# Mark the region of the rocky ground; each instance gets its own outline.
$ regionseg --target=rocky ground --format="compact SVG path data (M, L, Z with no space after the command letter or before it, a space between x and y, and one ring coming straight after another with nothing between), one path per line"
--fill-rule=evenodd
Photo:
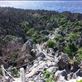
M36 49L31 50L34 52L36 52L36 59L31 63L33 64L28 64L26 70L25 76L26 78L26 82L46 82L44 76L43 78L43 73L46 68L48 71L53 73L54 75L53 79L54 77L54 82L56 81L57 82L76 82L78 79L78 81L82 79L81 76L82 78L82 67L81 69L82 64L80 64L80 68L78 68L74 73L75 68L73 67L72 67L69 69L64 67L64 69L60 70L59 71L59 67L58 64L59 66L58 62L60 62L62 58L63 62L61 62L63 68L63 66L67 66L66 65L67 60L68 62L68 58L67 54L55 52L55 53L54 55L54 50L50 48L48 48L48 50L44 48L44 45L38 44L36 44ZM16 81L14 82L18 82L20 81Z
M24 68L25 70L25 74L26 82L76 82L75 80L81 79L82 75L82 14L76 13L65 12L59 13L54 11L34 10L27 10L11 8L0 8L0 51L0 65L2 65L3 64L5 69L14 77L15 77L16 82L21 82L19 76L19 70L20 68ZM2 77L2 71L0 67L0 80Z
M50 52L45 51L44 49L42 50L40 45L38 43L37 45L37 49L39 49L35 51L37 51L37 59L33 61L33 65L30 67L31 66L26 66L28 67L27 70L26 76L28 79L26 80L31 81L29 80L33 81L37 81L36 82L40 80L41 81L42 80L42 82L43 82L42 78L44 69L49 69L47 70L54 73L56 71L57 67L58 58L55 56L51 54L53 53L49 53L54 51L50 50L48 51Z
M53 81L48 81L51 82L55 81L58 82L76 82L76 80L80 80L82 76L82 63L79 65L73 61L75 61L75 59L74 57L72 62L72 59L71 61L67 54L64 53L59 51L55 48L49 48L45 45L47 45L46 41L45 43L37 44L33 44L31 40L27 40L24 44L21 44L22 47L20 47L20 51L22 55L19 55L19 57L17 61L17 62L20 61L22 62L17 63L17 67L19 68L24 67L25 69L25 74L26 82L47 82L46 79L48 79L44 77L44 73L46 69L49 73L53 73ZM49 38L52 39L54 38L58 31L58 29L51 35L49 35ZM15 78L16 81L14 82L21 82L20 78ZM18 40L15 40L15 44L14 42L15 45ZM69 59L70 61L72 63L69 63ZM12 41L13 40L9 41L12 42ZM30 62L30 63L27 62L31 61Z
M79 69L76 68L77 71L73 72L72 71L76 69L73 68L75 67L71 68L73 70L71 71L70 69L67 69L66 68L62 70L59 70L58 66L59 64L57 63L61 61L62 58L63 62L61 62L62 66L63 67L66 63L68 60L68 56L66 54L62 53L58 54L60 53L56 52L55 53L54 55L54 50L53 49L49 49L47 50L43 49L42 45L37 44L36 46L37 46L36 52L37 54L37 59L33 61L33 65L31 66L27 66L27 67L26 75L27 81L31 82L29 81L40 82L46 82L44 80L43 73L44 69L46 69L54 74L54 78L56 78L57 82L67 82L65 81L70 82L72 82L71 79L75 79L79 76L80 78L82 75L82 73L81 64Z

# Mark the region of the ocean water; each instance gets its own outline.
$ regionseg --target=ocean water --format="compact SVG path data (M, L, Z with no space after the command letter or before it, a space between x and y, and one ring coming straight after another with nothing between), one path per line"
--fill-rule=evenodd
M77 1L71 0L73 1L69 0L71 1L65 0L61 1L61 0L58 1L58 0L54 1L2 1L0 2L0 6L5 7L12 7L24 9L38 9L43 10L41 9L47 10L60 11L58 12L68 11L80 13L82 13L82 1L78 0Z
M47 2L49 3L44 3L45 6L43 6L43 9L51 10L55 10L60 12L67 11L73 12L82 13L82 1L58 1L60 2L57 1L56 3L56 1L52 3Z

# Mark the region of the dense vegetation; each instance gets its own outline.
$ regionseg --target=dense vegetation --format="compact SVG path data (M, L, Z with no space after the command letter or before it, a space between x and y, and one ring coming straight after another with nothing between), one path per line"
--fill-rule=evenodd
M76 82L82 82L82 80L78 81Z
M9 41L8 38L4 38L8 35L17 36L15 37L20 37L22 38L24 42L28 39L30 38L32 39L34 43L40 43L47 42L48 46L48 47L52 48L56 48L60 51L64 52L64 53L68 54L69 57L72 58L75 56L78 61L81 61L82 59L82 14L77 13L73 13L67 12L60 13L53 11L36 10L27 10L11 8L0 8L0 49L1 53L0 51L0 56L3 56L4 53L1 52L3 52L2 49L5 44ZM53 40L50 40L48 36L49 34L53 34L56 28L59 28L59 30L56 36ZM15 52L14 54L16 54Z
M45 82L56 82L54 81L54 77L53 73L50 72L46 69L44 69L43 75Z

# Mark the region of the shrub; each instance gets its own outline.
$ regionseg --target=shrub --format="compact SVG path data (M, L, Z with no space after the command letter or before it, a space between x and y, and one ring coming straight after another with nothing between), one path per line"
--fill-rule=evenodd
M36 39L37 44L38 43L42 43L47 41L48 39L48 38L44 36L45 37L40 36L40 37Z
M32 34L32 37L30 37L34 40L32 41L36 43L37 42L37 38L38 39L41 37L39 33L36 31Z
M64 17L60 19L60 25L63 25L65 28L67 24L67 21L65 17Z
M48 69L45 69L43 73L43 76L45 80L45 82L55 82L54 79L53 74L50 72L46 70Z
M71 32L70 35L69 33L67 39L73 41L77 40L79 38L80 34L79 32L75 33Z
M82 48L79 48L76 55L76 58L78 62L82 61Z
M53 48L56 44L56 42L52 40L48 40L47 42L47 46L50 48Z
M59 43L65 40L65 39L62 35L58 34L57 34L55 38L53 39L57 41L55 42L59 42Z
M26 21L24 21L20 24L23 29L25 33L31 28L31 25Z
M75 82L82 82L82 80L78 81Z
M15 77L19 77L19 73L17 68L15 67L14 66L11 70L11 75Z
M35 30L36 29L33 28L29 29L26 33L27 35L32 36L34 34Z
M68 57L73 57L77 50L76 44L75 46L74 43L68 43L70 44L66 44L68 45L64 47L64 52L68 54L70 56Z

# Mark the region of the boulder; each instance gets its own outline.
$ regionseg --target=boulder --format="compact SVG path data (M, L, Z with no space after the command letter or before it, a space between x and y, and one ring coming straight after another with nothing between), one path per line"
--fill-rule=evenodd
M65 54L61 54L58 64L59 69L61 70L66 69L67 65L68 67L68 63L69 57Z
M39 54L38 52L37 58L39 61L44 59L45 58L45 54L41 52Z
M28 41L24 43L23 39L20 37L18 37L10 35L6 35L6 37L4 37L2 42L4 43L0 44L1 45L0 50L0 64L3 64L5 67L6 68L10 66L16 66L20 67L24 65L26 65L27 62L29 62L29 63L34 59L35 55L31 53L31 49L33 48L33 44L31 40L26 40Z
M79 65L80 69L82 69L82 60Z
M58 71L60 70L56 71L55 76L54 76L56 80L56 82L65 82L66 78L67 80L67 75L66 70L64 70Z
M36 80L35 82L47 82L43 79L38 79L40 80Z
M78 64L79 63L75 62L71 65L70 65L72 69L71 68L71 72L73 72L73 73L77 71L79 68Z
M82 77L82 70L80 69L79 69L73 74L73 78L77 78L78 76L81 77Z
M56 67L52 66L53 67L49 67L47 70L50 72L55 73L57 69Z
M32 41L31 40L27 40L23 45L21 48L19 59L16 61L21 61L19 62L18 63L19 66L20 64L22 65L26 64L25 65L28 63L31 63L35 58L35 54L32 53L33 45Z

